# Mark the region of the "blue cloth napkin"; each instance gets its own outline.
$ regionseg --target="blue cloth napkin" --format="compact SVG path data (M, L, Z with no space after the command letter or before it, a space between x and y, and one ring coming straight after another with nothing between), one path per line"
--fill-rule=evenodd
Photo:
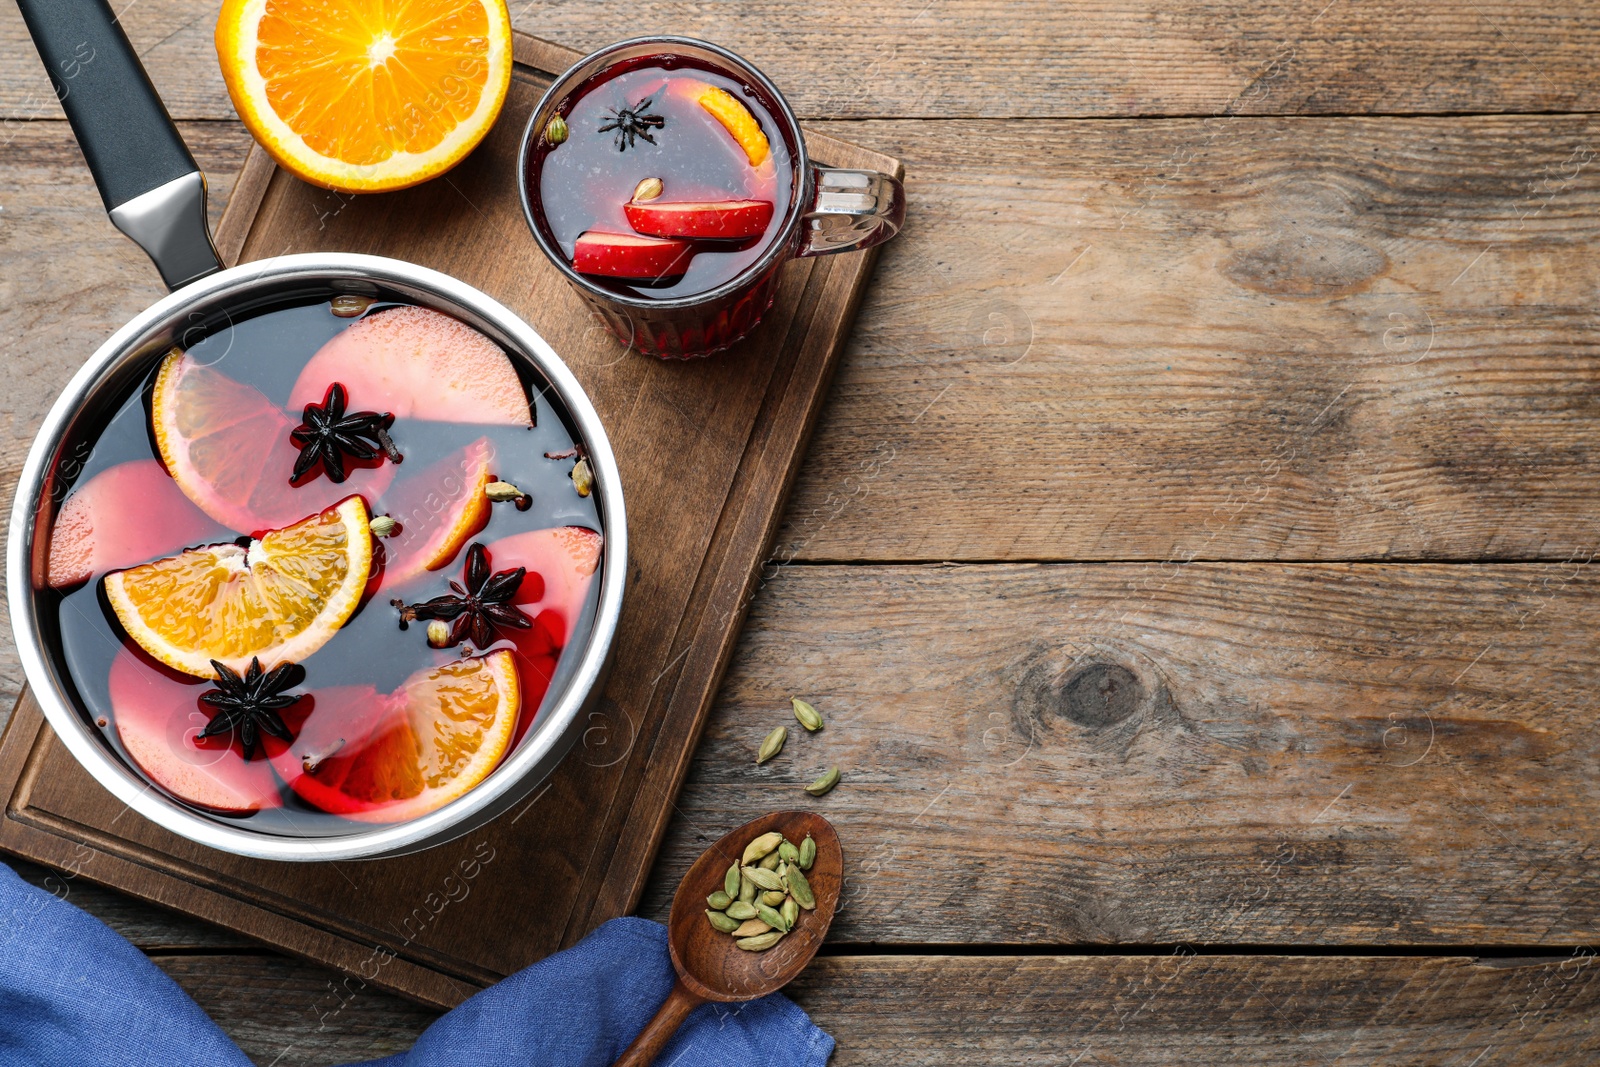
M0 1067L250 1067L250 1061L183 991L132 944L80 909L24 882L0 864ZM374 1062L374 1067L608 1067L664 1001L675 979L663 926L640 918L611 920L572 949L553 955L480 993L432 1023L408 1053ZM776 994L747 1004L707 1004L695 1011L656 1062L662 1067L823 1067L835 1042L789 999Z

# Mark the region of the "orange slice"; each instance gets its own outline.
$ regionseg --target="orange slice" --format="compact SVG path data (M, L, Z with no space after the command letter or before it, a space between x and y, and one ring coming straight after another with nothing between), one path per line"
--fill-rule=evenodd
M386 556L384 579L387 584L401 582L425 571L438 569L451 562L468 539L488 523L492 506L484 490L491 480L490 463L495 450L485 437L452 455L441 459L417 475L403 479L379 501L386 513L401 525L396 535L380 540Z
M223 76L236 110L255 138L286 170L313 184L352 193L408 188L448 170L473 149L490 129L505 99L511 72L511 24L503 0L224 0L216 26L215 43Z
M758 122L749 109L728 92L718 87L705 85L696 97L698 103L720 123L739 144L744 151L751 166L758 167L767 160L770 152L769 143Z
M520 706L517 669L511 652L497 651L486 656L459 660L413 674L398 692L384 696L368 688L351 687L315 695L316 708L287 749L273 756L273 766L299 797L324 810L369 822L399 822L423 815L466 793L494 770L508 749Z
M350 497L335 507L250 543L248 548L232 543L201 548L106 576L105 590L111 605L129 636L152 657L185 674L213 678L213 658L242 673L256 656L267 669L286 661L300 662L325 644L355 611L369 577L372 549L367 511L360 497Z
M394 467L385 460L374 466L354 466L343 483L335 483L319 474L299 487L288 482L300 450L291 442L290 432L297 423L257 390L174 349L161 364L152 395L152 426L162 461L184 494L214 520L241 533L278 529L324 510L354 493L376 499L394 476ZM360 394L351 392L351 409L373 408Z

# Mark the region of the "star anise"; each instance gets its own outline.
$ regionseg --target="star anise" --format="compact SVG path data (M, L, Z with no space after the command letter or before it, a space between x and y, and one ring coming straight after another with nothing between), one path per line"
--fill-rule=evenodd
M530 629L533 621L511 602L526 574L526 567L490 573L487 554L482 544L474 542L469 548L463 577L464 584L453 581L449 584L454 592L408 606L398 599L390 601L400 612L400 628L405 629L411 621L439 619L449 623L449 644L459 644L468 638L482 650L494 642L496 627Z
M253 657L249 668L243 677L220 661L212 660L211 665L216 673L216 688L201 695L200 700L216 708L217 712L197 737L203 738L235 732L247 760L252 757L261 732L287 742L293 739L279 712L301 698L297 695L287 695L283 692L302 683L305 678L305 669L296 663L284 663L264 673L258 658Z
M613 117L598 128L598 132L616 131L615 143L619 153L635 145L637 137L653 145L657 143L647 130L654 128L662 128L665 122L664 117L645 113L653 100L653 95L631 108L608 109Z
M297 482L320 461L324 472L333 483L341 483L346 479L345 457L369 461L381 452L398 464L402 459L387 431L394 421L393 414L366 411L346 415L347 396L342 384L335 382L330 386L323 404L307 404L303 411L303 422L291 432L291 439L301 450L290 479L291 484Z

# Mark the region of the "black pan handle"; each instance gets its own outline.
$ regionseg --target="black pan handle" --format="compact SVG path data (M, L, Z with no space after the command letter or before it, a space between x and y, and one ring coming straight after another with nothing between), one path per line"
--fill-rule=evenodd
M148 252L170 289L222 269L206 224L205 181L106 0L16 0L114 224Z

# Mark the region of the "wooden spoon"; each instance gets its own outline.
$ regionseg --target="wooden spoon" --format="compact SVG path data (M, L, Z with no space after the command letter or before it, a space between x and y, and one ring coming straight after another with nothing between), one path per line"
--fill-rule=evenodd
M767 814L733 831L704 851L682 880L674 898L668 925L669 951L679 977L662 1006L616 1062L615 1067L648 1067L695 1007L708 1001L737 1002L756 999L782 988L804 969L822 944L837 905L842 879L842 853L836 833L827 819L811 812L789 811ZM752 839L776 829L797 846L809 834L816 842L816 858L806 877L815 897L815 910L801 911L793 929L772 948L759 953L738 949L734 938L713 928L705 916L708 895L724 888L725 873Z

